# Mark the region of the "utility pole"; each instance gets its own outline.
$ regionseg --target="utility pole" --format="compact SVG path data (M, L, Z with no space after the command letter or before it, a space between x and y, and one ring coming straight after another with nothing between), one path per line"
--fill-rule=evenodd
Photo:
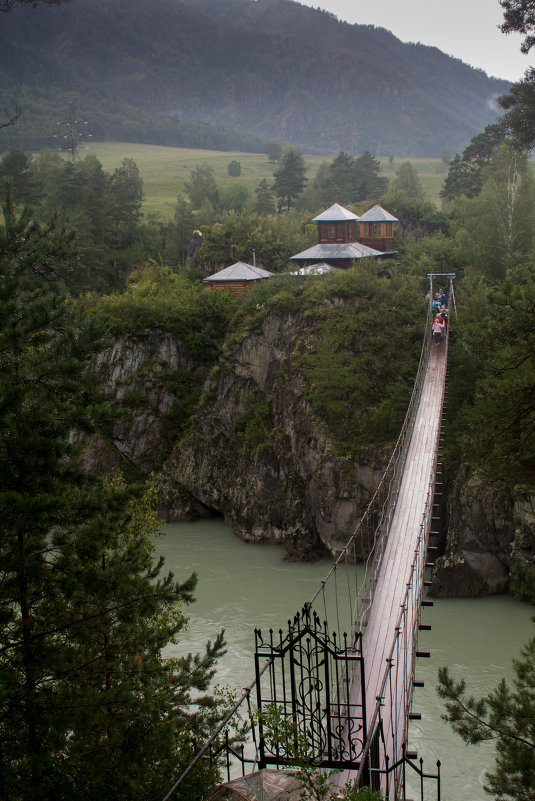
M350 152L351 156L355 156L355 142L357 135L355 121L353 111L347 114L349 120L350 126L349 130Z

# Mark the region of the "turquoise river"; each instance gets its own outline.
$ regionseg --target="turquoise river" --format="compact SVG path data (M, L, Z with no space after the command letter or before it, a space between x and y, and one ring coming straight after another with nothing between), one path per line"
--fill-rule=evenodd
M178 653L199 650L221 630L225 630L228 652L219 665L216 682L240 691L253 680L254 629L278 629L311 598L331 566L327 561L305 564L284 562L284 549L272 544L252 545L239 540L219 518L165 526L165 534L157 539L157 551L165 557L167 567L182 581L195 570L199 579L195 604L188 608L189 624L187 632L169 651ZM473 695L480 695L491 690L502 676L510 678L512 674L511 659L518 655L522 644L533 635L532 608L504 595L482 599L436 600L433 607L423 609L422 622L431 624L433 630L420 632L419 648L431 651L431 659L418 659L416 678L424 680L425 688L414 690L413 711L421 713L422 719L410 723L410 746L424 758L424 767L432 772L437 758L442 762L442 798L446 801L482 801L490 798L483 788L485 770L493 763L493 745L466 746L441 718L443 706L435 691L437 668L448 664L454 676L465 678Z

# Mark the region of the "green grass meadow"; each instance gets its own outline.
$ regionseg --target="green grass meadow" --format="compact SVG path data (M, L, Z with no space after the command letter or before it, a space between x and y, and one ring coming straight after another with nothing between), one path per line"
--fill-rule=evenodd
M157 215L164 219L172 218L178 197L184 193L184 183L196 166L205 162L213 168L216 179L221 185L237 181L245 184L254 198L254 191L262 179L272 180L275 165L269 162L264 154L255 154L178 148L118 142L92 142L88 149L97 156L106 170L112 170L120 165L124 158L132 158L137 165L143 178L144 196L143 212L145 216ZM439 205L439 192L447 172L440 159L410 159L411 163L418 171L420 180L428 197ZM337 155L333 153L333 157L304 155L309 178L313 177L319 165L324 161L329 161ZM395 158L391 168L387 158L380 158L383 174L392 179L400 165L409 159ZM241 174L237 179L228 176L228 165L233 160L240 161Z

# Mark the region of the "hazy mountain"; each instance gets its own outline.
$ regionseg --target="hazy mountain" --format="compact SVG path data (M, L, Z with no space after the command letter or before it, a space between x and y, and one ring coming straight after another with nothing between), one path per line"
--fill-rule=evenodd
M440 155L443 148L456 152L496 117L495 98L508 90L509 83L493 79L432 47L403 43L384 29L339 22L332 15L286 0L73 0L66 7L18 7L0 19L0 47L2 51L0 107L9 108L18 100L26 115L17 128L5 129L0 144L13 144L15 137L34 136L35 147L52 143L55 123L65 117L67 101L73 97L78 113L87 120L94 136L160 143L251 149L259 148L261 137L294 142L310 150L330 152L370 150L379 155ZM246 132L244 137L224 132L221 128ZM190 124L200 122L218 126L219 130Z

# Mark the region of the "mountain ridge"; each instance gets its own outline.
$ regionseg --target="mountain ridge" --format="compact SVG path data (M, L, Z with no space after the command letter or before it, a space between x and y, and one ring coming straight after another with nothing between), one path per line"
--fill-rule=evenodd
M140 0L72 0L67 6L30 8L23 6L3 18L0 39L3 53L1 102L24 93L36 106L35 97L55 99L68 92L82 100L84 118L95 116L95 106L106 101L116 106L118 118L146 114L165 119L172 140L172 121L207 124L241 132L253 138L256 145L267 138L289 141L310 151L334 153L349 149L402 156L440 156L442 150L461 151L473 135L496 119L495 97L508 91L509 83L490 77L431 46L402 42L385 29L342 22L329 13L288 0L154 0L150 7ZM143 123L145 141L150 142L150 124ZM108 121L111 134L121 125Z

